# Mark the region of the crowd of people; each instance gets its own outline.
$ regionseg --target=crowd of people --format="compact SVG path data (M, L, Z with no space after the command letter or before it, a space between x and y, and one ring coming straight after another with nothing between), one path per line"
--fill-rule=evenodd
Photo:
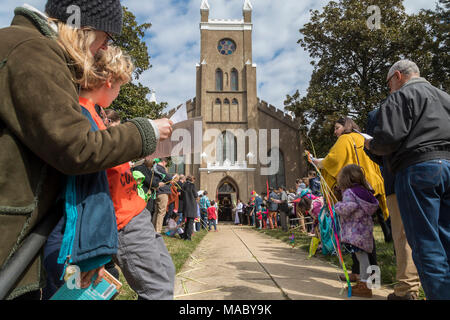
M159 234L164 233L169 236L174 236L178 235L182 239L190 241L194 232L199 232L202 228L210 230L212 225L217 231L217 223L218 207L214 200L209 200L207 191L197 191L195 184L195 177L176 174L172 175L168 172L167 166L170 160L169 158L155 159L147 157L142 164L132 168L133 174L139 184L138 189L147 203L147 209L152 215L152 223Z
M306 233L308 222L308 209L304 210L299 210L296 204L305 193L309 194L313 197L321 195L320 186L320 180L314 171L310 171L308 177L300 178L296 180L295 188L287 189L283 186L268 189L269 193L266 191L259 194L252 190L250 199L245 203L238 199L237 202L232 204L234 219L234 224L241 225L253 226L259 229L275 229L280 228L284 231L288 231L289 227L299 225L301 231Z
M55 215L59 221L49 235L42 254L36 254L9 293L8 299L50 299L61 286L68 266L77 265L81 271L81 287L86 288L102 279L105 269L117 276L119 266L127 282L141 300L173 300L175 268L163 238L163 233L190 241L194 232L204 229L218 231L219 208L217 202L209 198L207 191L197 191L194 176L172 175L167 172L169 158L153 159L157 144L171 136L173 123L168 119L135 118L122 123L118 114L108 108L117 97L121 87L131 81L134 68L132 59L113 43L113 36L121 34L123 15L120 0L90 2L78 0L48 0L44 13L30 6L17 8L11 27L0 30L0 146L2 150L0 182L0 271L19 250L26 239L40 223ZM325 240L321 230L321 220L326 208L334 207L340 223L339 236L343 246L353 257L351 280L358 282L352 289L353 295L370 297L368 266L377 264L373 225L375 216L382 228L385 240L394 242L397 267L397 283L389 299L398 300L417 299L420 284L428 299L450 299L450 96L420 77L418 66L410 60L401 60L392 66L386 78L391 95L371 114L365 131L373 137L362 137L360 129L351 118L340 118L335 124L336 143L324 159L310 159L316 170L299 179L292 190L280 185L257 194L254 190L246 203L237 200L234 206L234 223L260 228L279 228L286 232L294 226L304 233ZM79 5L81 16L79 29L68 26L67 6ZM144 158L144 164L136 166L131 161Z

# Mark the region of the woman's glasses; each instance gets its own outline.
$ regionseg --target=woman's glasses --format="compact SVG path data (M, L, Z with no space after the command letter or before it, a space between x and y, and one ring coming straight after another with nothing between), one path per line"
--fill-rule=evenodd
M110 46L114 44L115 43L115 39L114 38L110 33L106 32L105 32L107 36L105 40L105 41L104 45L106 46Z

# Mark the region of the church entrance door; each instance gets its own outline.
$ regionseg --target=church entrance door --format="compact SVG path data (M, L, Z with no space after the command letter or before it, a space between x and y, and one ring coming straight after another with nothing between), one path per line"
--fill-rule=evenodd
M232 181L228 180L219 185L218 191L218 197L219 217L219 221L227 221L234 222L233 210L236 205L238 195L238 191L236 186Z

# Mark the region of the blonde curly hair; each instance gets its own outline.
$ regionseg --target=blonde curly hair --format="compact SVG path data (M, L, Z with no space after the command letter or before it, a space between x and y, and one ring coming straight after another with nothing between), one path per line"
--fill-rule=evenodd
M56 23L58 30L57 42L67 53L70 57L76 73L74 82L80 85L84 90L91 90L97 88L103 84L109 79L112 81L120 81L124 83L131 81L132 75L134 68L131 57L123 53L119 47L109 46L107 50L99 50L96 56L92 55L90 48L96 39L94 29L90 28L75 29L51 17L50 21Z
M121 48L114 46L110 46L105 50L100 50L95 59L95 75L87 77L85 84L83 86L83 90L92 90L100 87L108 80L114 83L124 84L130 82L132 78L132 74L134 70L134 66L131 57L125 53Z

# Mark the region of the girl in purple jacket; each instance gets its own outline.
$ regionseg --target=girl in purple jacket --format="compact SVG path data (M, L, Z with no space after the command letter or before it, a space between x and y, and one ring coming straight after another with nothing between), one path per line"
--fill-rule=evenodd
M373 190L368 183L360 166L352 164L345 167L341 170L337 178L337 185L341 190L344 198L334 206L339 217L341 225L341 241L348 250L355 253L360 265L360 273L361 279L356 286L352 287L353 296L372 297L372 290L367 287L367 280L369 277L368 268L370 265L368 255L373 249L373 221L372 216L376 211L379 205Z

